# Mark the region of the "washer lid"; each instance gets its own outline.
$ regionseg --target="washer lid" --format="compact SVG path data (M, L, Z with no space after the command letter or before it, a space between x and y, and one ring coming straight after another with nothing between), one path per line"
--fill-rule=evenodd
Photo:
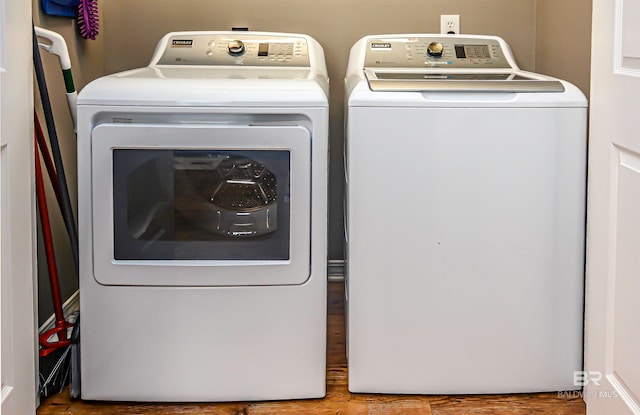
M561 82L532 74L525 74L514 71L500 73L482 72L444 71L436 72L428 70L412 72L399 72L377 71L368 69L364 72L371 91L404 91L461 92L564 92L564 87Z
M534 74L525 74L519 69L507 44L500 38L491 36L423 34L421 35L385 35L368 37L364 46L363 66L370 90L376 91L489 92L504 92L508 93L523 92L564 92L564 86L557 80Z

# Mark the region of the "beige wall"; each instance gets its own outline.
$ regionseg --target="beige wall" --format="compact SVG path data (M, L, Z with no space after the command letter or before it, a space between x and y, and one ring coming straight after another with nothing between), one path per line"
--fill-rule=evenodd
M34 14L33 18L35 25L55 31L64 37L69 50L76 89L78 90L91 80L103 75L103 36L99 36L96 41L85 40L80 37L73 19L45 15L42 11L38 0L34 0L33 5ZM72 202L76 211L77 190L76 181L76 139L66 99L64 82L57 56L42 51L41 54L59 141ZM45 184L47 188L49 214L52 225L63 302L78 288L78 280L73 261L69 240L46 172L43 168ZM41 236L38 237L38 268L39 324L43 323L53 312L44 249ZM46 126L36 83L34 100L42 127L46 134Z
M591 18L592 0L537 0L536 39L536 71L570 81L580 88L589 97L591 42Z

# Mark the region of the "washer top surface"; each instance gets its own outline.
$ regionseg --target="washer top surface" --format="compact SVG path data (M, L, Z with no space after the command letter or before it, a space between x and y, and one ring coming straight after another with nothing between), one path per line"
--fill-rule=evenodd
M566 103L570 106L586 106L586 98L576 87L567 82L540 74L524 71L518 67L507 43L499 37L478 35L406 34L374 35L364 37L352 47L346 77L350 105L374 105L393 102L415 105L446 101L448 105L459 106L451 103L456 101L463 107L471 101L478 105L512 106L517 102L526 106L541 106L545 102Z
M102 77L89 84L79 93L78 105L136 105L159 106L248 106L252 105L273 106L327 106L328 78L322 47L308 35L279 33L229 31L225 32L171 32L159 41L149 66Z

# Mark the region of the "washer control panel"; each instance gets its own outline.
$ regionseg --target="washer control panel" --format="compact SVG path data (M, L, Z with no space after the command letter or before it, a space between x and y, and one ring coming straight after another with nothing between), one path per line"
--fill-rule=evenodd
M241 32L235 32L226 34L179 34L166 38L165 42L156 48L156 54L162 53L156 64L161 65L243 66L310 67L308 44L305 38L297 37L249 34Z
M374 68L458 68L507 69L511 67L499 42L494 39L478 38L425 36L423 37L395 37L372 39L368 40L365 56L365 67Z

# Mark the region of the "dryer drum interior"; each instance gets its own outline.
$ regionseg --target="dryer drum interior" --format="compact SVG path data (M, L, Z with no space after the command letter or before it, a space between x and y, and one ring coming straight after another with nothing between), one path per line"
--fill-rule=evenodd
M212 233L232 237L253 237L274 232L277 228L277 200L278 180L274 173L263 164L251 158L220 153L217 157L185 157L176 160L175 172L176 200L176 209L192 222ZM194 195L200 210L190 209ZM210 204L202 203L205 199L209 200Z
M211 256L211 243L216 243L218 255L226 251L220 246L228 246L227 257L236 259L261 258L287 259L290 203L289 193L290 157L289 150L159 150L125 149L114 151L114 177L119 185L114 187L114 209L116 245L116 256L122 259L161 258L166 255L164 246L172 245L171 255L184 251L175 247L187 244L191 247L184 250L185 258L205 258Z

